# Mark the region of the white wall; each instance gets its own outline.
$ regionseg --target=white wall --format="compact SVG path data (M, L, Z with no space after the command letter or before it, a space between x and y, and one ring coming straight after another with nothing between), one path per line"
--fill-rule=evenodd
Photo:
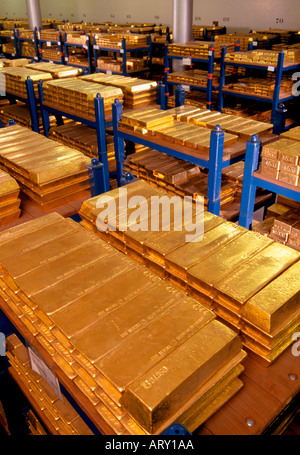
M219 21L219 25L226 25L228 31L242 31L246 32L251 29L272 28L300 29L300 0L295 0L194 0L194 24L210 25L214 20ZM40 0L43 18L50 18L91 21L134 22L153 22L172 26L172 0L49 0ZM19 17L26 17L26 0L0 0L0 16Z

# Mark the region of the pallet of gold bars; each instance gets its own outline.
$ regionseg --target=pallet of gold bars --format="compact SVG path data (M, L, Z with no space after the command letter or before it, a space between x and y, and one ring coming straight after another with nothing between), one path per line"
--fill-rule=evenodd
M79 151L91 158L99 158L97 135L96 130L81 123L72 121L64 125L58 126L53 126L49 131L49 136L54 140ZM112 135L106 134L106 146L109 170L110 171L116 170L116 166L114 144L114 139Z
M34 38L34 34L33 30L29 29L28 30L24 29L23 30L19 30L18 33L20 38L30 39L33 40Z
M97 197L83 202L80 212L84 225L93 230L103 237L103 230L111 243L134 257L141 263L213 310L219 317L242 335L245 346L256 354L265 365L270 365L292 342L292 334L298 327L300 322L299 303L299 282L297 278L300 268L300 253L267 237L243 228L205 211L202 222L204 227L200 234L194 231L197 241L186 242L186 229L172 230L172 221L174 227L174 220L171 210L175 210L175 206L170 209L170 216L168 220L161 218L161 223L169 223L158 232L139 228L139 221L135 221L129 212L127 227L123 220L120 228L118 218L123 216L121 212L106 225L101 218L103 209L97 207ZM128 196L143 195L148 200L153 195L167 195L166 191L154 188L143 182L128 184ZM115 191L110 193L119 207L121 194ZM146 209L144 224L149 226L151 211ZM114 230L110 230L110 225L114 225ZM197 226L195 214L194 221Z
M47 434L43 427L43 423L51 435L92 435L93 433L64 395L58 396L55 392L48 384L43 377L32 369L31 364L30 357L26 348L14 333L6 338L7 356L10 364L9 371L12 376L20 386L21 390L25 390L25 395L40 418L42 423L33 415L28 416L31 428L37 434Z
M61 56L62 58L63 54L58 46L55 45L50 48L42 48L40 49L40 53L41 59L52 61L61 61Z
M226 132L237 136L243 140L249 140L255 134L261 137L273 130L273 126L271 123L267 123L245 118L235 115L222 114L217 111L210 111L206 109L195 110L187 113L180 116L179 120L183 122L192 123L192 124L213 129L218 125Z
M46 211L63 204L66 200L70 201L75 200L88 194L90 187L88 175L87 164L91 161L85 156L76 150L72 149L21 126L10 126L0 130L0 167L16 179L20 186L23 193L27 195L34 204L44 211Z
M128 156L124 163L124 172L129 171L140 180L149 183L150 185L165 189L168 194L177 195L182 197L189 196L195 201L198 195L204 197L204 203L206 210L208 202L207 198L208 182L208 178L207 173L201 171L199 166L183 161L162 153L149 149L144 152ZM220 202L222 208L233 202L236 192L236 182L229 182L221 181Z
M21 201L19 197L20 188L16 180L4 171L0 170L0 226L4 226L17 220L21 213L20 205Z
M168 45L168 54L171 56L192 57L202 59L209 59L209 52L213 46L214 50L214 58L221 58L221 50L224 44L220 44L216 42L206 41L199 41L197 42L177 43L173 43ZM225 43L229 52L234 51L234 44L229 43Z
M121 89L114 87L85 81L78 78L71 79L67 78L65 79L52 80L43 85L43 90L44 104L67 113L74 114L82 118L95 121L95 111L94 99L99 93L103 99L105 118L112 115L112 105L117 97L122 104L123 100L123 93Z
M74 221L53 213L0 234L0 277L1 309L9 308L18 319L18 330L28 330L35 341L35 347L42 346L56 366L78 392L78 396L83 394L114 434L159 434L173 422L182 423L192 432L237 393L243 384L239 377L243 369L242 362L246 356L239 337L233 330L217 320L213 312L175 288Z
M277 66L278 62L279 51L267 50L261 49L263 50L257 50L242 52L228 52L225 57L225 61L230 62L236 62L257 65L268 65ZM300 62L300 50L296 49L287 49L284 53L284 66L288 66L289 64L296 63Z
M282 185L286 184L300 188L300 145L299 141L284 137L267 145L263 146L261 156L261 161L259 169L261 176L265 176L274 180L278 180Z
M191 105L202 109L206 109L207 105L207 95L205 92L201 92L197 90L191 90L185 92L185 105ZM217 109L217 105L218 99L217 101L218 96L213 91L212 96L212 109L218 110ZM175 107L175 95L172 95L168 97L168 107L172 107L171 108Z
M124 97L124 107L132 109L137 107L141 107L153 104L156 104L156 96L157 82L145 80L139 78L122 76L123 75L112 75L97 73L95 74L85 75L81 77L82 80L116 87L122 90Z
M114 34L103 33L101 34L94 35L95 40L95 44L101 48L111 48L122 49L122 39L125 39L126 43L126 49L132 49L144 47L148 46L148 41L147 36L141 34L123 33L125 34L120 33Z
M0 67L8 67L21 66L25 66L31 62L31 60L26 58L12 59L5 58L0 60Z
M193 37L197 40L203 40L204 38L204 31L205 33L205 38L209 40L213 36L223 35L226 31L226 27L218 26L197 25L193 25L192 29L192 33Z
M191 106L180 106L182 107L172 109L165 111L155 108L145 108L133 113L124 113L121 122L119 122L119 126L127 129L156 137L170 143L181 145L194 150L198 150L202 152L208 153L210 148L210 138L211 132L208 128L188 123L185 121L180 121L183 116L191 114L199 109ZM239 137L235 134L225 133L224 142L225 146L235 143Z
M83 74L83 70L81 68L73 67L72 66L53 63L41 62L37 63L32 63L25 66L27 68L43 72L50 73L53 79L58 79L68 77L75 77L80 75Z
M52 78L51 74L44 72L32 70L24 67L8 67L1 70L1 71L5 76L6 87L6 91L11 94L27 98L26 80L28 76L33 81L34 91L37 98L38 96L38 92L37 85L40 80L47 81L51 80Z
M63 37L60 33L59 31L51 29L45 29L38 31L39 39L42 40L57 42L59 41L61 35L62 39Z
M240 46L240 51L248 51L248 44L256 40L258 49L266 49L270 42L275 40L272 34L252 33L246 34L248 33L235 33L233 34L227 34L219 35L215 37L215 41L219 43L224 43L228 42L236 44L238 41ZM273 45L272 48L273 50Z
M207 87L208 72L204 70L194 69L192 70L188 70L180 72L172 72L168 74L168 81L173 82L201 87ZM212 80L213 86L218 86L219 82L219 78L215 76Z

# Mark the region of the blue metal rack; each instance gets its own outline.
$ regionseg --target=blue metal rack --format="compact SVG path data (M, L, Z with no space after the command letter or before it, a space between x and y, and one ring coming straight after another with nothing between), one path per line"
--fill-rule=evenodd
M210 151L208 159L200 158L190 155L174 148L159 144L152 140L151 137L146 137L137 133L133 134L120 130L118 124L122 116L122 105L117 99L112 107L113 109L113 124L115 151L117 170L117 180L119 187L127 183L123 177L123 164L125 157L124 139L128 140L132 142L140 144L171 156L208 169L208 189L207 193L208 205L208 211L216 215L220 215L220 197L222 169L232 163L244 158L244 151L233 158L224 160L223 158L224 144L224 133L218 125L211 133Z
M13 29L12 32L12 36L8 37L9 36L0 36L0 41L1 53L2 55L14 57L19 58L19 51L17 38L16 29ZM7 40L13 40L15 49L14 53L11 53L3 52L3 44L7 42Z
M63 42L61 33L57 30L58 36L58 40L46 40L40 39L40 34L41 28L38 32L38 40L39 54L38 59L43 62L49 62L53 63L64 64L64 53ZM45 43L47 47L51 47L53 45L57 45L59 49L60 55L60 59L58 60L52 60L43 58L43 50Z
M20 32L18 28L16 31L16 38L18 49L18 58L28 58L36 60L36 61L39 60L39 45L37 35L37 31L36 27L33 31L33 38L24 38L20 37ZM22 51L23 49L23 44L24 42L31 43L33 43L35 48L35 56L29 56L25 54L24 55Z
M75 66L73 67L78 67L83 69L85 74L89 73L90 75L93 71L92 58L92 48L89 35L86 35L86 44L81 45L79 44L68 43L67 40L67 35L65 31L64 36L64 41L65 59L65 64ZM73 48L71 47L75 48L85 50L87 54L88 64L87 68L86 66L85 66L72 63L69 63L69 48Z
M148 40L148 45L144 47L129 49L126 48L126 39L122 37L122 47L119 49L102 47L97 45L95 40L95 36L93 36L93 46L94 58L95 72L102 72L110 74L117 74L127 76L133 76L140 75L142 71L134 72L128 72L126 64L127 58L127 54L130 54L136 52L144 51L148 51L148 60L150 72L151 72L152 62L152 46L151 35L148 35L147 42ZM115 56L118 53L122 55L122 72L119 72L103 70L97 68L98 51L113 52Z
M247 144L245 159L245 168L243 182L239 221L239 225L249 229L252 223L253 219L254 203L257 187L263 188L271 192L279 194L286 197L300 202L300 187L297 187L280 182L266 177L262 175L257 171L259 162L261 147L261 143L256 135L253 135L251 139Z
M80 117L74 114L67 113L49 106L44 103L42 81L38 82L39 101L43 127L45 136L48 137L49 127L50 129L49 113L53 114L56 118L59 124L63 124L63 117L66 117L75 121L79 122L96 129L97 135L97 139L99 160L103 165L103 183L102 192L106 192L110 190L109 180L109 176L106 141L106 128L111 127L111 122L106 122L105 119L103 99L99 93L94 99L95 113L95 121L88 120Z
M263 102L270 103L272 107L271 122L273 124L276 110L280 104L291 100L295 98L292 94L284 97L280 95L280 87L281 85L283 72L287 71L298 70L300 69L300 64L290 64L284 65L284 51L281 51L278 56L277 66L273 66L260 64L251 64L235 62L225 62L226 46L224 46L225 49L222 55L221 62L220 87L219 92L219 108L221 112L224 105L224 95L234 96L251 100L258 102ZM250 95L250 94L234 92L223 88L225 84L225 68L230 65L237 68L240 67L248 69L268 71L275 72L276 74L274 93L272 98L255 95Z

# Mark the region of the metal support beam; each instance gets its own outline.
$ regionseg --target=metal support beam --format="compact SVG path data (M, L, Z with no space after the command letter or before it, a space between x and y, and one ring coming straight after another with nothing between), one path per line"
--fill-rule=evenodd
M42 19L40 5L40 1L38 0L26 0L27 12L28 12L29 26L31 30L34 30L36 26L37 30L38 29L43 26L42 25Z
M184 43L192 40L193 11L193 0L173 0L173 43ZM172 62L173 66L173 71L179 71L183 69L183 65L181 60L177 60Z

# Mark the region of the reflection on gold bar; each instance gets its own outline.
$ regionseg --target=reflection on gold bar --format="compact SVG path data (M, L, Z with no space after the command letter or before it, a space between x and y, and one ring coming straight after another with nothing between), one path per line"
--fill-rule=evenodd
M238 310L244 303L271 281L300 258L300 254L290 248L278 243L274 243L261 251L255 256L244 263L234 272L229 276L217 282L215 286L217 293L216 300L225 306Z
M182 298L182 294L178 299L178 304L174 306L166 313L136 333L135 337L126 340L109 354L95 364L102 374L119 393L122 393L130 383L169 354L176 348L176 349L201 328L215 317L211 311L195 304L194 300L187 298ZM149 337L151 333L151 343L149 343ZM175 289L170 286L170 292Z
M123 406L143 428L152 433L160 427L164 419L175 413L189 396L191 390L195 389L209 379L218 369L223 367L230 360L241 351L241 341L237 335L218 321L211 321L194 335L175 351L171 353L127 388L121 400ZM180 370L176 367L181 364ZM209 339L211 343L205 343Z
M197 289L208 295L212 295L213 285L219 280L232 273L232 271L244 261L257 253L262 249L271 244L272 240L249 231L247 231L223 246L211 255L202 261L199 262L187 271L187 279L190 284Z
M299 304L300 300L299 278L300 266L300 260L287 269L250 299L248 300L242 309L242 316L253 324L265 331L272 332L286 319L293 313Z

